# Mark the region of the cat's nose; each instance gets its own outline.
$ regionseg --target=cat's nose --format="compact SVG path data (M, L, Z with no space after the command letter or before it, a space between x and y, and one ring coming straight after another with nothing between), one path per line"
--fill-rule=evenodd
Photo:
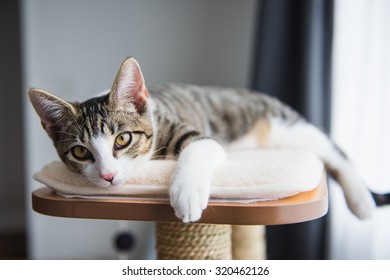
M106 174L101 174L100 177L101 178L107 181L108 182L112 183L113 180L115 175L116 175L116 170L115 172L111 172Z

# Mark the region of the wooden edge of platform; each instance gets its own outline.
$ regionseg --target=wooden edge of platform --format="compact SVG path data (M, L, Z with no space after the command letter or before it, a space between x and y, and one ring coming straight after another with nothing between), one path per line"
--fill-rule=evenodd
M316 219L321 217L327 213L328 209L328 197L326 173L325 172L318 186L312 190L307 192L303 192L293 196L278 200L249 203L221 202L210 202L207 208L203 211L201 220L197 221L201 223L247 225L269 225L288 224L302 222ZM101 219L123 220L146 221L172 221L181 222L176 217L173 210L168 201L162 201L147 199L124 199L66 198L56 194L51 188L45 187L32 192L32 206L35 211L41 214L52 216L72 218Z

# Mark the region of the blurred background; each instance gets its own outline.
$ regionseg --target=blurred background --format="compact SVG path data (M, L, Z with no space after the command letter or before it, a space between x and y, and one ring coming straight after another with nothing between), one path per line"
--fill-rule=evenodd
M118 253L113 242L117 232L126 230L135 237L135 244L126 256L131 259L154 259L154 224L150 222L127 222L56 218L37 214L31 210L31 191L41 186L30 177L45 164L57 159L53 146L41 127L40 122L27 99L27 87L38 87L54 93L68 100L83 100L105 89L110 88L119 66L125 57L134 56L140 63L148 86L171 82L251 88L266 92L287 102L314 123L330 133L335 140L354 162L364 178L376 192L390 192L389 160L390 156L390 39L390 2L385 0L242 0L127 0L69 0L7 0L0 3L0 84L1 88L0 119L1 128L0 149L0 259L117 259ZM380 208L373 220L360 222L348 212L338 185L330 183L330 210L326 217L310 222L285 226L267 227L267 251L269 259L390 259L390 209Z

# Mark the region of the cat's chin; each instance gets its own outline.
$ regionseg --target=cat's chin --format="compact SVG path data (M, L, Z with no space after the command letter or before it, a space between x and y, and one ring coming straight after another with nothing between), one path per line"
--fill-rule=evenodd
M112 184L107 182L106 183L102 182L103 183L96 183L95 181L94 185L100 188L110 188L116 186Z
M97 179L99 180L97 180L93 178L87 178L91 184L92 183L95 186L101 188L114 188L122 185L126 182L123 180L115 180L112 182L111 183L103 180Z

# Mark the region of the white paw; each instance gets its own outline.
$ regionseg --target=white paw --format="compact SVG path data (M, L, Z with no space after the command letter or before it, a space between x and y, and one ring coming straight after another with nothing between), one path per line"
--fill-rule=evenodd
M346 197L347 204L349 208L358 218L363 220L372 218L374 214L374 211L376 207L375 203L368 189L359 188L361 189L356 189L353 193Z
M185 223L194 222L200 219L203 210L207 207L209 196L211 179L205 178L207 176L200 174L194 174L194 171L180 169L173 175L170 191L170 202L175 211L175 215Z
M355 216L362 220L369 219L373 217L376 206L373 198L367 186L361 178L356 170L350 163L346 163L346 165L341 170L339 177L339 182L343 188L344 194L348 207Z
M172 177L170 192L170 202L175 211L176 216L184 222L193 222L199 220L203 210L207 207L214 170L220 164L224 162L226 158L226 154L222 146L215 141L210 139L205 139L190 143L182 152L179 158L175 172Z

